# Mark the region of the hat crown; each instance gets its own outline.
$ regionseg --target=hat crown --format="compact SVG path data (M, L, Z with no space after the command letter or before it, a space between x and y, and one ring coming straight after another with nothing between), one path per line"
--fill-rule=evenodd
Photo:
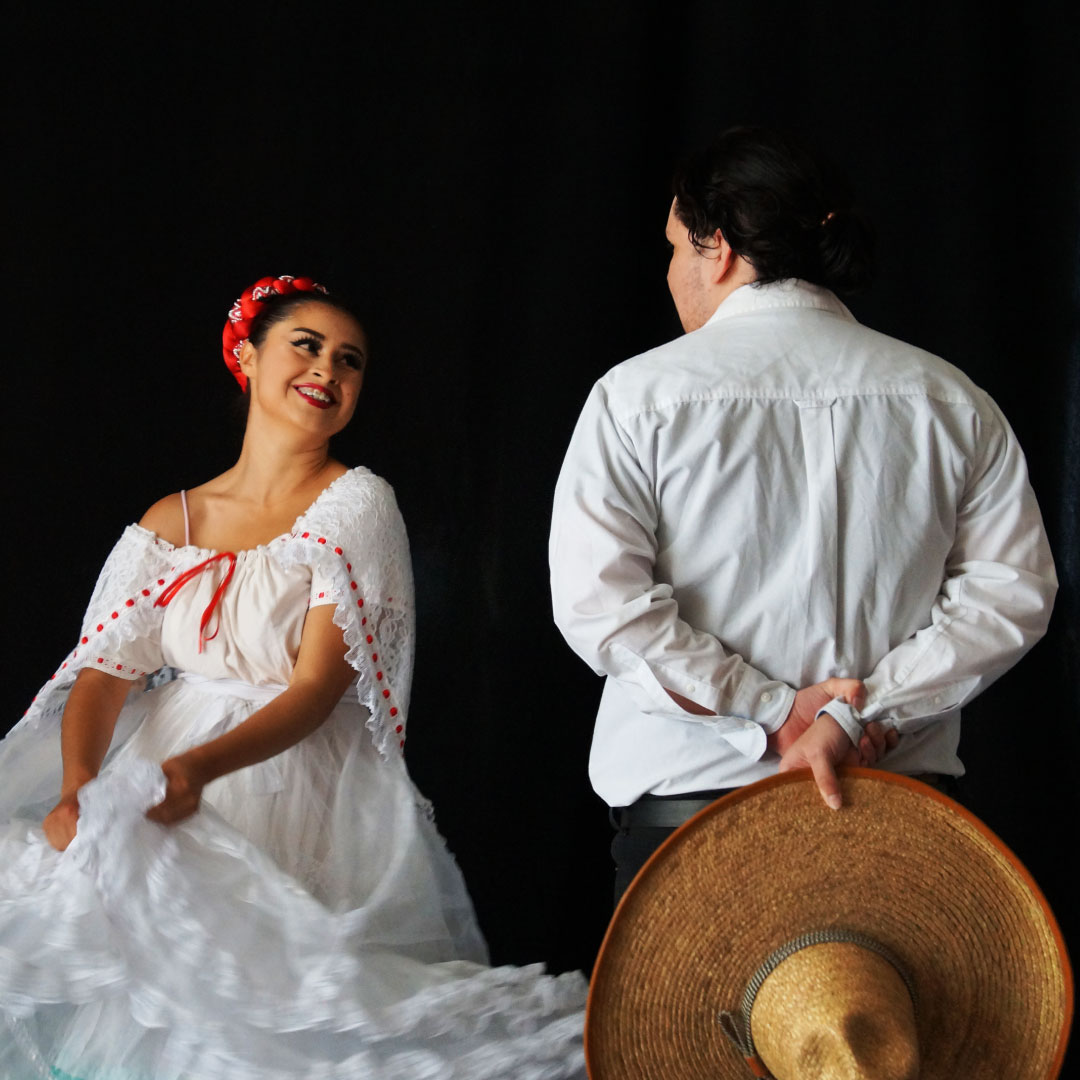
M913 1080L918 1074L919 1060L915 1011L908 988L893 964L876 952L856 943L835 941L805 947L783 960L766 978L757 993L750 1018L757 1055L777 1080Z

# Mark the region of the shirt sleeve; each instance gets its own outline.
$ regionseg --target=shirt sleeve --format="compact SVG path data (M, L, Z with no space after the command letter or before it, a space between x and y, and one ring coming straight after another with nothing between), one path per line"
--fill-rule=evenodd
M957 516L955 537L946 566L944 579L925 626L887 653L865 680L869 697L861 718L887 720L902 731L915 731L967 702L1018 661L1046 631L1057 587L1056 575L1038 504L1029 482L1024 456L1004 416L987 398L989 410L979 454L972 467Z
M707 630L691 626L681 618L672 585L654 579L659 515L653 486L637 455L631 438L611 414L602 380L594 387L575 429L556 489L549 551L554 620L573 650L598 673L617 678L643 713L710 725L742 754L755 759L765 752L765 736L783 725L794 699L794 688L768 677L731 651ZM703 717L684 710L668 696L669 689L717 714Z

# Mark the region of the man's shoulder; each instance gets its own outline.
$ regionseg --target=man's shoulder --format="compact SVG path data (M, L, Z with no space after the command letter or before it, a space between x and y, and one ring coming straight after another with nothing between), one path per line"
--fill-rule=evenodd
M740 374L738 360L744 351L739 345L737 337L729 333L717 334L708 327L680 336L622 361L607 371L598 383L611 398L637 398L651 390L672 390L681 383L707 382L712 385L722 383L727 376Z
M935 354L847 318L839 318L827 312L798 313L791 319L782 316L767 321L748 315L722 320L636 355L611 368L596 384L613 413L627 415L682 401L741 399L787 399L821 395L864 396L922 396L983 409L988 397L963 371Z
M827 352L816 357L818 367L831 362L835 365L835 380L839 384L849 381L853 392L869 395L900 396L915 395L983 410L989 401L988 395L961 369L941 356L903 340L853 321L848 324L848 350L831 355Z

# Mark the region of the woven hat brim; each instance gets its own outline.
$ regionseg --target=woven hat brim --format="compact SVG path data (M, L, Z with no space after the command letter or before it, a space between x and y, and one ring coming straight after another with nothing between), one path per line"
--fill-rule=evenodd
M839 812L826 809L808 771L774 776L723 798L690 820L655 853L626 893L610 925L595 967L586 1017L586 1056L591 1080L746 1080L748 1067L718 1027L718 1010L737 1008L746 984L765 957L792 937L828 926L868 933L898 955L919 987L920 1080L1002 1080L1044 1080L1057 1076L1064 1056L1073 1009L1073 980L1061 932L1039 888L1016 857L989 828L953 800L912 779L876 770L840 769L844 806Z

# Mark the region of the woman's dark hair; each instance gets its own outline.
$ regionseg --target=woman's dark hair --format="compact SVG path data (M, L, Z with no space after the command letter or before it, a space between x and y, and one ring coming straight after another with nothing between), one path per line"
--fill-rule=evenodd
M288 318L295 309L309 303L319 303L336 309L352 318L363 328L364 323L348 303L336 295L316 290L269 296L260 303L258 311L251 321L248 339L256 347L261 346L272 326Z
M853 205L853 189L844 177L817 161L795 139L763 128L739 127L724 132L709 147L684 159L673 179L676 218L684 224L695 247L706 248L718 228L735 253L746 258L756 270L757 282L763 284L795 277L842 292L855 291L869 283L873 275L874 232L868 220Z

